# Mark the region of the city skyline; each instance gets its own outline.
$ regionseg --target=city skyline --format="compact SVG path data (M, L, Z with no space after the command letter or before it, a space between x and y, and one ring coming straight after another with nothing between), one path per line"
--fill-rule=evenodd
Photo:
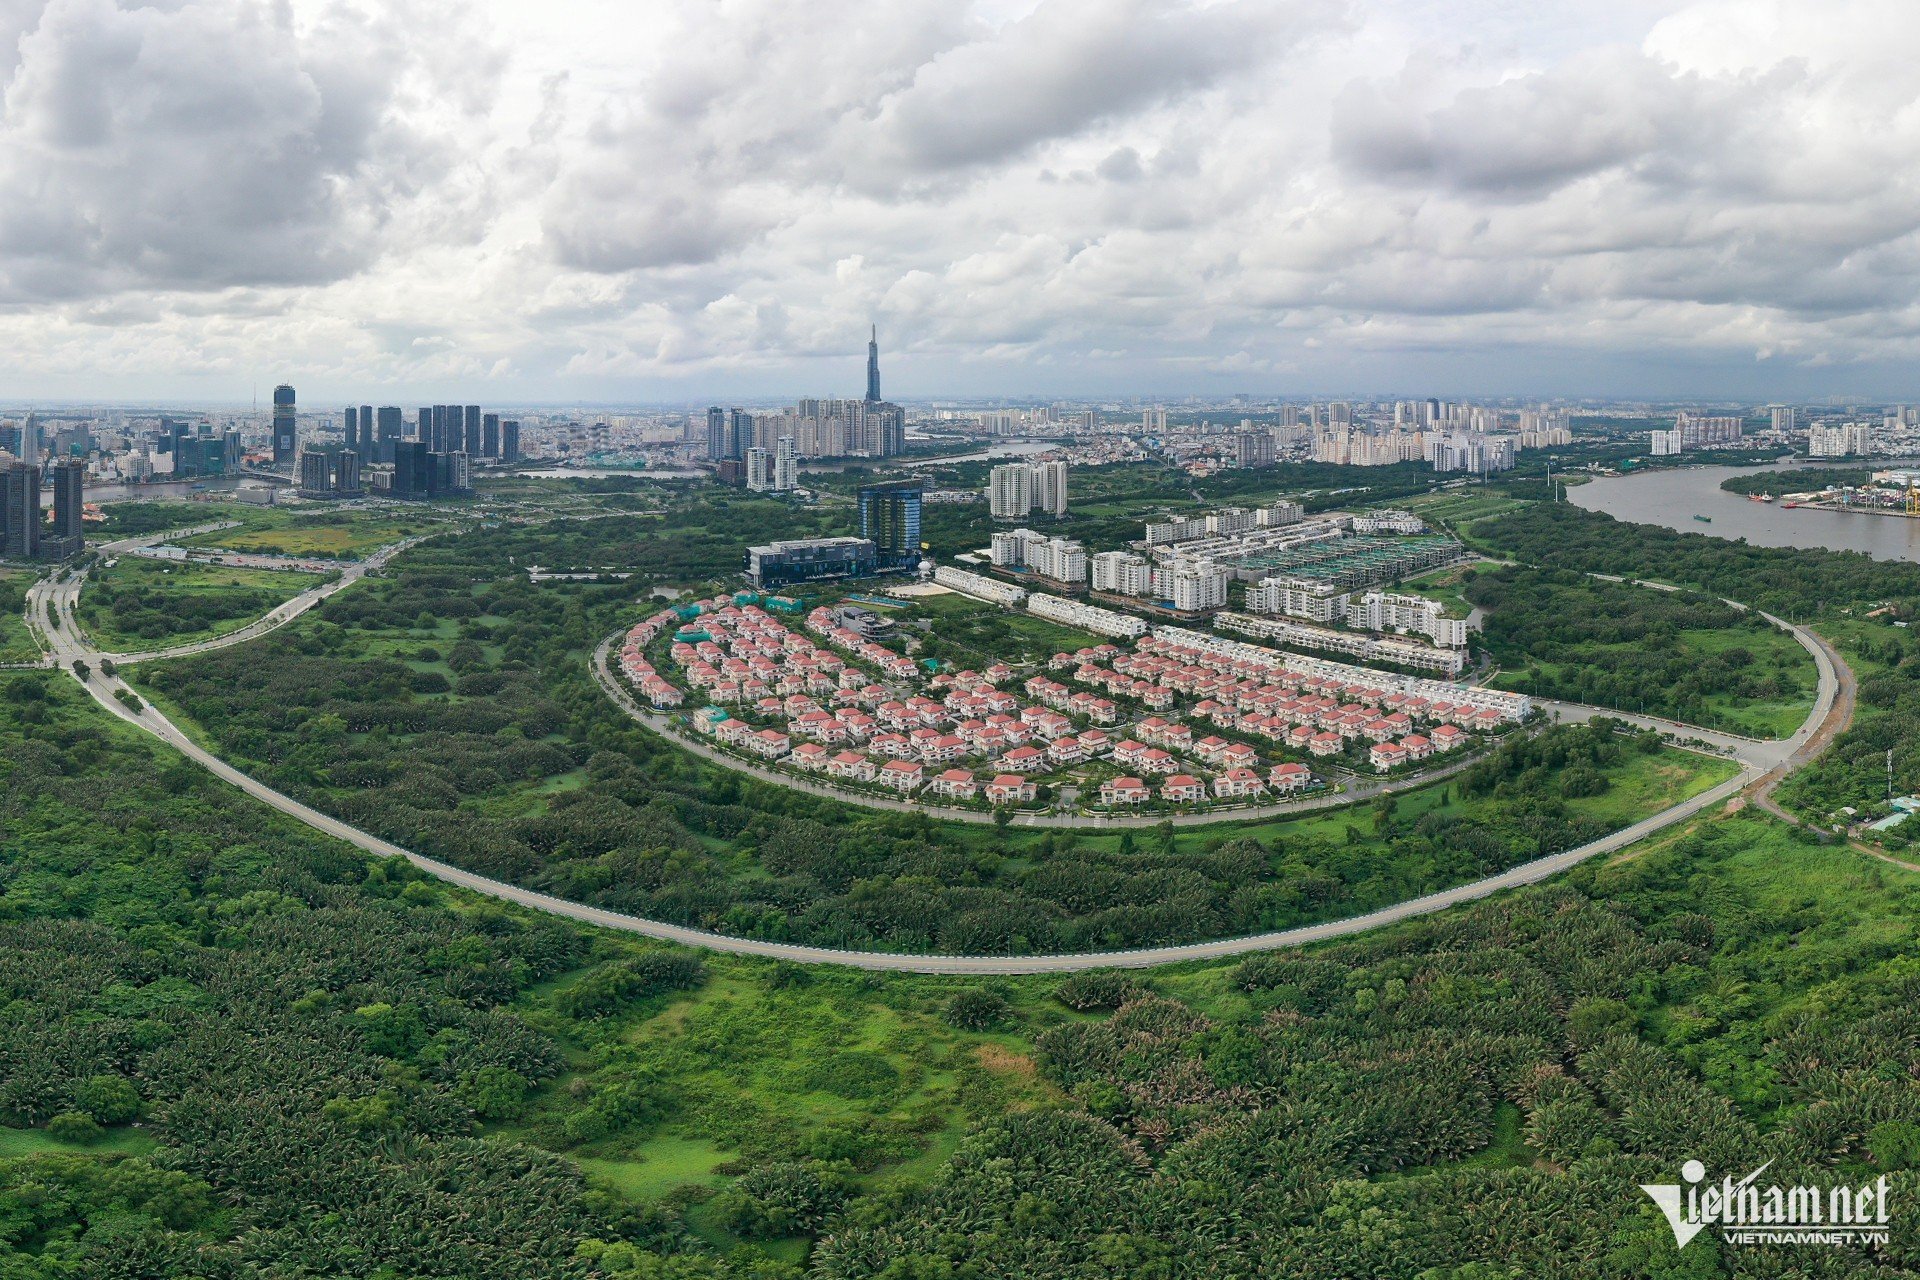
M191 0L162 9L44 0L0 27L9 114L1 129L0 328L15 351L0 396L44 402L242 402L239 387L297 384L311 403L434 398L477 385L491 403L650 403L817 393L857 380L862 327L888 330L890 396L1321 395L1361 385L1462 395L1779 399L1911 397L1920 321L1907 301L1920 268L1906 132L1876 126L1912 100L1920 15L1882 0L1826 6L1669 0L1534 6L1314 0L843 3L825 22L812 7L767 3L724 14L676 0L641 30L602 0L464 7Z

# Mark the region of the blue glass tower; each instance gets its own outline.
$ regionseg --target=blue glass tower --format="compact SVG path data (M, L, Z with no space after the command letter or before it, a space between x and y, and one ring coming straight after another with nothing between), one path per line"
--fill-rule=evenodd
M923 490L921 482L901 480L863 486L857 491L860 536L871 540L876 545L878 566L882 570L914 569L920 561L922 548L921 536Z

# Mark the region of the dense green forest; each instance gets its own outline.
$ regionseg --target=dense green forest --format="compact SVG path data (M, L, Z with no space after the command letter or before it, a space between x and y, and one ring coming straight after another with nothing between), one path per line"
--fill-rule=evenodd
M24 572L14 573L0 572L0 663L34 661L40 654L26 623L24 613L26 595L35 580L34 574Z
M552 559L545 530L507 528L436 541L411 552L392 577L341 594L291 628L241 648L176 661L142 674L143 686L199 724L224 753L270 783L413 849L569 898L734 934L841 946L976 952L1100 949L1223 936L1354 914L1585 842L1708 784L1713 762L1576 728L1515 742L1428 795L1291 825L1105 833L1011 831L856 809L713 767L642 729L613 707L585 670L590 648L632 612L630 583L531 583L510 564ZM595 564L614 554L672 558L706 535L675 520L621 517L559 526L566 545ZM1640 780L1631 792L1608 795L1614 773Z
M7 849L0 871L0 1122L38 1128L0 1149L26 1158L0 1160L0 1273L12 1277L243 1277L295 1275L573 1275L568 1236L633 1231L629 1209L589 1193L578 1170L536 1150L475 1140L475 1102L553 1077L564 1065L556 1042L503 1009L521 991L578 963L582 939L554 923L477 906L449 911L400 864L375 864L252 805L95 708L62 674L0 678L0 813Z
M1903 618L1920 615L1920 564L1876 560L1864 554L1811 548L1767 548L1701 534L1682 534L1660 527L1627 523L1565 503L1538 503L1473 524L1469 533L1476 542L1540 567L1612 574L1678 584L1747 603L1800 623L1817 623L1838 610L1890 602Z
M1769 470L1728 477L1721 482L1720 489L1741 494L1779 494L1817 489L1829 485L1863 485L1870 481L1873 469L1865 467L1822 467L1817 469Z
M1759 737L1788 737L1811 709L1818 675L1812 658L1793 637L1757 615L1696 592L1659 590L1595 579L1579 572L1514 565L1480 571L1465 579L1464 594L1471 603L1486 610L1482 631L1488 648L1506 670L1499 684L1535 694L1663 717Z
M1737 1173L1770 1159L1780 1182L1892 1176L1895 1206L1910 1202L1920 1147L1913 942L1920 879L1750 817L1720 819L1518 895L1333 947L1211 966L986 982L847 974L659 949L482 904L323 840L243 800L91 707L63 676L37 673L0 679L0 810L9 848L0 876L0 1273L29 1280L132 1277L602 1277L606 1280L1011 1276L1518 1278L1777 1276L1890 1280L1920 1262L1911 1221L1897 1210L1889 1251L1729 1248L1707 1235L1682 1252L1636 1184L1670 1179L1684 1157Z
M1798 813L1827 822L1844 820L1843 807L1853 807L1869 817L1887 813L1889 797L1920 794L1920 642L1908 630L1881 623L1863 623L1836 630L1834 639L1860 681L1854 724L1823 754L1789 779L1779 790L1776 797ZM1910 847L1920 830L1906 823L1876 837L1896 847Z

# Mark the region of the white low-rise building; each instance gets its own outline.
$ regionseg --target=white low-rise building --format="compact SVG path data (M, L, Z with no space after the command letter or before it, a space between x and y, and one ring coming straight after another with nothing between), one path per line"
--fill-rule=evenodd
M965 570L949 566L939 566L934 570L933 581L937 584L971 597L1007 607L1019 606L1029 594L1024 588Z
M1027 610L1036 616L1103 635L1122 638L1133 638L1145 634L1149 628L1144 620L1115 611L1052 595L1035 592L1027 600Z

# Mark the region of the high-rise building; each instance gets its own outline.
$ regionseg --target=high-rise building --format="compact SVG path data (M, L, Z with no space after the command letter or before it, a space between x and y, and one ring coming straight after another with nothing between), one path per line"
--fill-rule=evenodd
M362 486L359 454L350 449L340 448L318 449L308 448L301 455L298 493L303 497L317 499L360 497L362 493Z
M745 488L755 492L767 492L773 488L773 471L772 458L768 450L757 447L747 449L745 458L746 470Z
M1047 461L1033 464L1034 478L1034 489L1033 496L1034 508L1057 518L1066 516L1068 506L1067 481L1067 463L1063 461Z
M405 437L404 411L399 406L382 406L377 411L377 424L375 437L371 449L364 456L369 460L384 463L392 463L395 445Z
M1023 520L1036 509L1055 517L1065 516L1068 503L1067 464L1061 460L1033 464L1013 463L996 466L991 470L987 492L991 516L996 519Z
M1776 432L1792 432L1796 424L1796 412L1794 407L1785 405L1773 405L1769 407L1771 429Z
M345 407L344 414L344 442L347 447L352 448L356 446L359 434L359 414L357 406L350 405Z
M1033 471L1026 463L1013 463L994 466L990 473L988 492L990 514L993 519L1025 520L1033 508Z
M712 406L707 409L706 428L706 458L711 461L719 461L727 457L727 423L726 410L718 406Z
M297 426L295 389L289 385L282 384L275 387L273 394L272 427L272 447L274 463L290 465L297 449Z
M919 481L899 480L861 486L857 495L860 536L875 543L879 567L884 570L917 567L922 555L921 539L923 487Z
M480 455L490 459L500 458L500 417L497 413L483 414L482 425L482 438Z
M879 366L877 339L877 324L871 329L867 360L867 386L865 400L869 403L878 403L882 400Z
M797 455L795 438L790 435L781 435L776 442L774 454L774 472L773 489L777 492L789 492L797 488Z
M370 462L375 456L376 429L375 408L370 405L361 405L360 410L360 435L358 441L349 443L363 459Z
M53 536L60 538L84 538L83 520L85 464L77 460L67 460L56 464L52 469L53 505Z
M464 423L463 442L456 448L468 454L469 458L483 456L483 420L482 405L467 405L464 409Z
M501 424L501 456L504 461L517 462L521 456L520 433L520 424L518 420L503 420Z
M40 530L39 469L21 460L0 465L0 556L15 559L32 559L38 555Z

